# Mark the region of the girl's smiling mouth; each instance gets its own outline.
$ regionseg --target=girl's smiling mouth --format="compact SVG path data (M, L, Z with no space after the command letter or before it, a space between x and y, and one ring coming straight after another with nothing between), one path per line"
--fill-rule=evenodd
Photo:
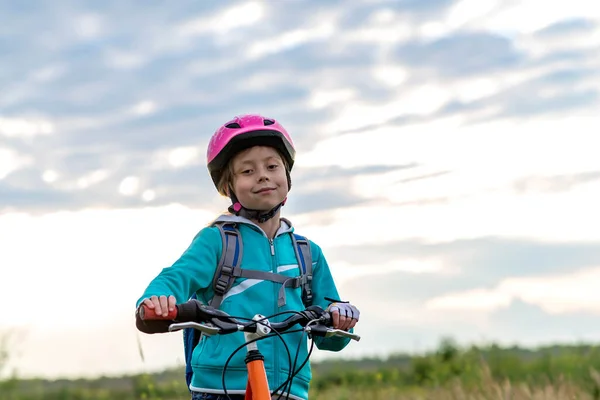
M259 190L254 192L256 194L262 194L269 193L275 190L275 188L270 188L269 187L260 189Z

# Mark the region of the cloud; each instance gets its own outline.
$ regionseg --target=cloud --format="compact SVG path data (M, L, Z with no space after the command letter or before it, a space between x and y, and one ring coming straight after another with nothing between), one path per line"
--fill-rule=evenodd
M29 160L30 167L26 168L14 159L2 158L7 162L4 181L0 182L0 190L3 194L0 209L17 209L41 212L44 208L76 210L91 207L111 208L116 207L160 206L176 203L195 208L209 208L219 204L225 209L229 201L217 195L206 169L203 151L198 147L178 147L149 154L118 152L109 156L92 149L63 157L59 164L54 164L43 170L31 165L34 160ZM410 168L415 165L398 166L372 165L367 167L344 169L336 167L300 169L293 172L293 190L286 210L294 214L348 207L368 202L369 198L347 192L347 183L357 176L372 176L382 173Z
M530 177L519 180L514 183L514 188L518 193L539 192L553 193L558 192L563 192L571 190L579 185L600 180L600 171L591 171L577 174L557 176L539 177Z
M402 0L394 3L395 7L399 10L406 10L407 12L421 14L429 14L426 16L430 17L443 12L449 7L457 1L455 0L435 0L426 2L422 2L417 0Z
M440 172L436 172L417 176L402 179L398 182L403 183L407 183L421 180L434 178L445 175L449 173L451 173L451 171L438 171Z
M524 34L530 34L561 21L583 18L591 18L598 17L598 13L596 9L587 7L586 0L574 0L568 3L554 3L550 5L546 2L542 0L530 0L526 2L505 2L495 1L483 3L493 5L488 12L473 21L470 21L473 28L485 28L490 31L514 37Z
M369 245L347 245L329 246L325 256L332 265L340 261L349 265L349 269L377 271L378 266L387 265L402 264L415 259L440 264L432 273L417 274L404 272L389 272L384 279L374 274L370 277L364 277L348 284L356 291L359 285L366 284L363 290L365 295L378 293L393 293L396 300L424 299L456 291L484 288L492 289L500 280L516 277L535 277L541 275L567 273L571 271L600 264L600 256L597 251L597 242L562 243L530 241L488 237L435 243L419 240L390 241Z
M537 31L536 35L546 38L575 34L582 34L589 33L597 27L597 22L586 18L572 18L556 22Z
M55 129L53 125L50 121L37 119L13 118L0 118L0 134L10 138L11 137L21 137L28 138L40 135L45 135L52 134Z
M336 165L330 165L322 167L305 167L298 171L293 171L294 182L303 187L311 185L315 186L328 185L333 182L349 178L361 176L370 176L399 171L409 170L418 166L416 163L401 165L377 165L377 164L355 167L343 168Z
M236 3L227 8L214 8L189 4L180 10L167 13L157 5L136 16L138 29L116 23L111 3L93 11L83 8L65 10L46 22L52 33L46 38L22 36L22 40L38 51L24 52L14 47L15 56L0 100L5 106L4 129L14 140L17 124L22 132L47 132L38 121L53 129L42 141L18 144L18 152L36 159L32 178L53 170L57 177L30 194L42 208L43 197L55 190L52 205L67 192L83 206L95 204L147 204L141 193L155 205L178 200L184 204L205 204L197 200L212 187L201 170L202 151L198 153L199 164L187 171L164 165L159 172L155 157L167 148L202 148L219 124L237 113L260 112L277 117L294 133L300 152L310 152L339 132L367 132L378 127L404 127L451 115L474 120L491 116L555 113L589 107L597 102L597 91L586 83L596 80L594 64L570 68L552 69L506 87L493 77L508 73L515 75L532 63L511 38L482 30L450 32L447 36L432 38L418 37L419 27L433 18L440 18L456 4L444 0L434 4L382 2L341 8L314 3L316 16L310 23L274 15L281 15L278 5L263 10L258 3ZM395 42L372 37L363 43L353 32L392 25L404 18L412 33L394 38ZM216 26L199 23L248 7L255 17L229 28L227 36L220 35ZM335 190L326 195L321 192L319 203L325 208L361 204L361 197L346 193L337 200ZM125 198L117 193L119 185L128 175L139 178L139 194ZM466 82L476 74L491 75L491 81L466 90ZM278 49L276 54L252 58L243 51L251 48ZM446 196L437 195L399 201L403 204L423 204ZM85 184L99 171L105 171L103 181ZM393 49L394 60L382 57L387 47ZM44 9L32 13L27 23L32 24ZM287 37L291 40L281 47L272 41ZM13 198L22 197L27 189L22 184ZM3 29L17 34L16 25L9 23ZM14 180L3 189L7 194L16 187ZM443 168L422 173L426 175L449 169ZM254 32L252 42L246 42L249 32ZM390 160L394 157L383 153L381 158ZM258 20L273 21L267 27ZM417 178L405 175L399 181ZM298 166L296 174L309 166ZM14 79L24 72L25 80ZM347 185L352 176L342 178ZM73 23L62 23L73 16ZM402 79L389 77L399 73ZM317 203L305 209L315 210ZM32 108L37 114L27 116ZM48 152L47 147L61 150Z
M357 281L353 286L341 286L342 297L349 300L366 312L361 312L361 321L355 330L363 337L362 346L367 346L373 353L385 356L396 349L411 352L420 352L435 348L443 337L451 336L461 344L488 344L492 342L504 345L536 346L560 342L587 341L595 342L599 339L598 330L600 323L591 312L575 311L564 313L549 313L545 307L516 298L495 309L483 307L491 298L485 298L482 307L481 299L471 298L468 309L436 309L424 306L427 291L432 286L413 286L406 299L398 300L398 293L402 292L409 284L401 286L385 285L386 297L381 296L382 285L388 279L387 275L379 278L376 288L372 287L373 279ZM365 355L361 350L348 348L347 354ZM391 333L388 335L380 335L382 331ZM481 306L476 310L473 305Z
M514 46L512 42L506 38L486 32L469 32L452 34L430 42L423 41L414 43L405 44L398 47L395 52L396 60L413 68L428 69L444 76L472 76L516 67L523 61L524 57Z
M10 174L19 169L31 164L33 161L29 156L21 154L9 148L0 148L0 182Z
M540 306L516 299L508 307L496 310L489 314L489 331L488 336L492 336L492 329L499 333L493 336L501 343L510 344L519 343L523 345L538 345L542 343L548 344L558 342L589 341L596 342L599 338L597 334L600 323L595 317L588 312L576 311L568 313L549 313Z
M345 208L371 203L372 198L363 194L348 192L348 183L357 177L371 177L379 174L413 168L416 164L397 166L375 165L353 168L342 168L335 166L330 166L322 168L302 168L297 172L293 171L292 182L292 190L285 211L295 215L316 212L326 212L330 210Z
M498 116L529 116L542 114L561 113L566 113L576 111L579 109L588 109L593 105L597 104L600 96L598 91L594 89L566 90L555 94L554 93L546 94L541 87L529 92L524 92L528 95L517 97L516 94L517 90L513 90L512 102L506 101L503 109Z
M294 194L293 200L291 200L286 209L295 214L301 214L319 211L320 212L353 206L369 202L369 200L362 197L347 193L337 189L322 189L309 192L305 191L298 194Z
M507 307L515 299L539 306L546 312L552 314L559 314L575 312L594 314L600 313L600 309L597 305L599 296L594 283L600 273L600 267L580 269L574 266L573 271L561 274L550 274L526 277L512 277L500 280L498 284L490 289L477 288L461 292L456 292L432 298L427 301L426 306L434 309L455 310L493 310Z

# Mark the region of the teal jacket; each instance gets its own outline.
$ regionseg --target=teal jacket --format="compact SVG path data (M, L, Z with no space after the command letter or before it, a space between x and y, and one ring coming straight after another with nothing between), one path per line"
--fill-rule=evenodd
M217 227L210 226L202 229L179 259L171 266L162 270L151 282L136 304L153 295L173 295L178 303L186 302L195 292L201 301L207 304L214 294L212 287L213 276L222 250L221 238ZM239 228L244 247L241 268L273 272L297 277L300 272L290 234L293 230L291 223L282 217L280 228L272 242L259 227L245 218L223 214L216 221L239 221ZM278 292L281 286L274 282L250 279L237 278L233 286L224 297L220 309L233 316L252 318L256 313L268 316L288 310L300 311L304 309L301 296L301 288L286 288L286 304L278 308ZM190 390L223 394L222 381L222 371L227 359L235 349L244 344L244 336L242 332L225 335L204 336L194 350L192 360L193 374ZM259 350L265 357L265 365L270 389L274 390L287 379L289 371L288 355L280 338L276 337L258 341ZM338 293L328 265L319 246L310 241L313 265L313 304L326 308L329 304L325 297L338 299ZM244 359L246 350L243 348L234 355L227 368L226 385L228 393L233 394L246 392L247 372ZM301 332L281 335L290 352L292 363L299 348L299 353L296 368L306 359L308 351L307 336ZM312 377L310 363L309 361L294 378L290 398L307 400L310 381ZM340 351L349 343L347 338L333 337L329 338L315 338L315 345L319 350ZM292 315L288 314L271 318L272 322L278 322Z

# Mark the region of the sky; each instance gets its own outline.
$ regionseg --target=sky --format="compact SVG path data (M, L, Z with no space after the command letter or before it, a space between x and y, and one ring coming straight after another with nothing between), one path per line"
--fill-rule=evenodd
M395 352L419 352L436 347L442 337L451 336L460 343L537 345L600 340L600 214L597 210L600 193L600 4L579 0L566 2L534 0L376 0L320 2L316 0L197 2L76 1L0 1L0 289L5 303L0 329L13 357L2 373L44 377L88 377L158 370L183 363L181 334L147 335L136 332L133 317L135 303L151 279L180 256L197 232L229 205L213 188L205 164L206 144L219 125L242 113L259 113L279 120L293 136L298 153L289 200L283 211L299 232L322 246L341 294L362 310L356 332L363 337L339 353L317 352L313 358L383 356Z

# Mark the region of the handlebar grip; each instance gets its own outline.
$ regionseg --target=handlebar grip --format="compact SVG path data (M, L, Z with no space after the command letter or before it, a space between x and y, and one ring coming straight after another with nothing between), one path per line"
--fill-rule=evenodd
M139 316L142 320L146 321L155 320L173 320L177 318L178 312L178 308L177 306L165 316L156 314L155 309L151 309L146 304L141 304L139 312Z

